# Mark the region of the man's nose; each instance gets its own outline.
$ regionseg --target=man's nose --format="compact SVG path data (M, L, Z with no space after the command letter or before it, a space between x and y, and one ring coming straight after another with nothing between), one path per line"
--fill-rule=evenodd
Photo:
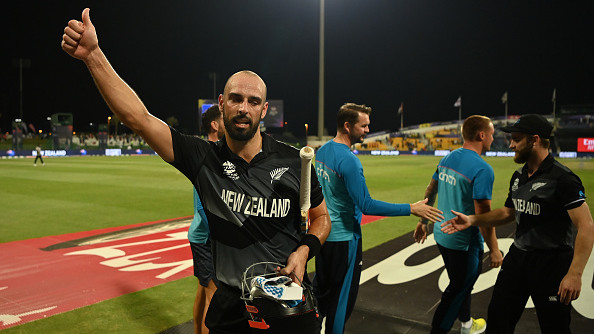
M239 110L238 110L240 114L246 114L248 109L248 103L249 103L246 98L239 106Z

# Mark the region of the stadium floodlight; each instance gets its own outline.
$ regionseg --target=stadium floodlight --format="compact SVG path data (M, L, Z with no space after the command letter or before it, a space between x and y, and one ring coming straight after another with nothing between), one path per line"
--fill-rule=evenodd
M319 89L318 96L318 132L319 140L323 142L324 116L324 14L324 0L320 0L320 12L319 47Z

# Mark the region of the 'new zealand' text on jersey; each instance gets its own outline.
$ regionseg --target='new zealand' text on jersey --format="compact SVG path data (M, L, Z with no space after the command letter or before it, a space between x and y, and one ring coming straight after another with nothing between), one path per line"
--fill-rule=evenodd
M295 249L301 239L300 224L299 192L301 164L298 150L290 146L277 141L262 132L262 151L254 157L249 164L244 160L230 151L224 138L216 143L205 141L196 137L181 134L171 128L175 159L172 165L183 173L196 187L207 216L213 248L213 254L217 280L240 289L242 275L245 269L254 263L267 261L285 264L288 257ZM324 200L321 189L312 166L311 195L311 206L316 207Z
M438 208L442 211L446 221L454 217L450 210L454 210L469 215L475 213L474 200L491 199L494 179L494 173L492 167L488 164L474 151L460 147L442 158L433 177L438 183ZM435 241L442 246L450 249L467 251L471 243L476 243L476 247L482 248L484 240L477 227L473 227L450 235L443 232L438 228L433 229Z
M517 227L514 241L514 245L523 251L543 250L572 249L574 242L574 228L567 211L582 205L586 198L580 178L569 169L561 164L550 155L541 163L538 170L529 178L526 165L519 169L513 174L510 183L509 191L505 206L515 209Z

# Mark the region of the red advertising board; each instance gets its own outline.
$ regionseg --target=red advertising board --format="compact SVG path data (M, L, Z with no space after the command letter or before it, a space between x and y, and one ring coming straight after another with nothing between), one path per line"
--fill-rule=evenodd
M577 149L578 152L594 152L594 138L578 138Z

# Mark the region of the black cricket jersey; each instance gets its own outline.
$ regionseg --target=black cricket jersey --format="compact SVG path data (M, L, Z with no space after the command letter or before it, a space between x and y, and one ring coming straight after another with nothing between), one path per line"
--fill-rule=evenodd
M537 171L529 178L526 165L514 172L510 181L509 192L504 206L515 209L517 227L514 241L514 245L521 250L527 251L542 250L563 250L572 249L574 245L574 227L567 211L582 205L586 198L581 180L568 168L557 161L549 154L543 161Z
M171 164L186 176L196 188L206 213L213 247L213 257L217 280L237 288L241 288L241 278L245 269L256 262L277 262L285 264L288 257L296 248L301 238L299 196L301 169L299 150L276 140L262 132L262 151L255 156L249 164L229 149L224 138L216 143L206 141L194 136L184 135L171 128L175 159ZM323 202L322 191L312 165L311 190L311 207L316 207Z

